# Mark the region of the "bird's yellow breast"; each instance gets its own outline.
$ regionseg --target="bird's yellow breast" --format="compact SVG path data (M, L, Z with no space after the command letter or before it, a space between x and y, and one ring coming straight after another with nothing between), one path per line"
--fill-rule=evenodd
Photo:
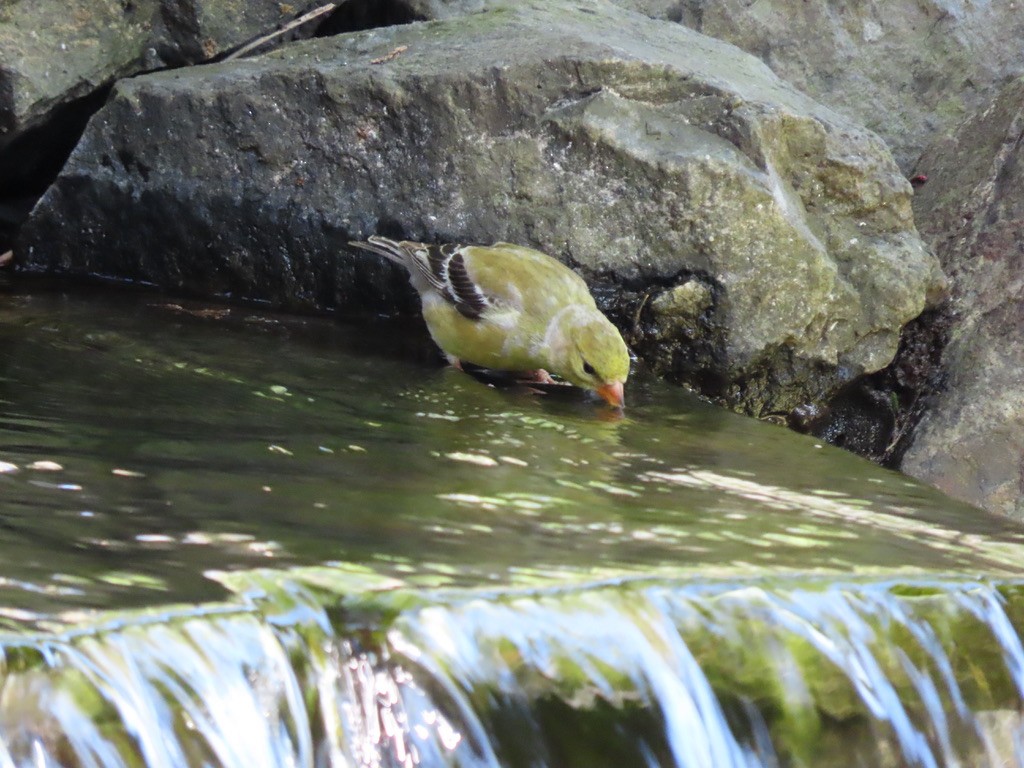
M476 320L464 317L447 302L439 298L424 297L423 315L430 333L436 344L447 354L479 366L503 370L528 370L545 367L546 363L542 350L538 348L538 335L524 325L518 313L509 311L506 317L492 313L488 318Z

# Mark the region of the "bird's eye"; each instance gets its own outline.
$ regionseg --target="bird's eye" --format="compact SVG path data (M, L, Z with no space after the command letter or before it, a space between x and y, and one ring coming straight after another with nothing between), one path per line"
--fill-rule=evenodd
M583 370L586 374L590 376L595 376L596 372L595 368L588 362L584 361Z

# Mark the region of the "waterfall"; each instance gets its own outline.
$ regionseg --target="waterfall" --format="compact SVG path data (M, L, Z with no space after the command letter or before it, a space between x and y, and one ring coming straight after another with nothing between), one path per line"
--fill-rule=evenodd
M308 584L299 570L273 586L239 595L238 604L107 617L79 630L4 635L0 705L0 767L47 766L341 766L354 768L432 766L677 766L681 768L779 766L1024 766L1024 731L1020 714L1024 696L1024 584L951 578L848 582L783 579L743 584L635 580L528 591L443 590L421 595L401 588L345 594Z

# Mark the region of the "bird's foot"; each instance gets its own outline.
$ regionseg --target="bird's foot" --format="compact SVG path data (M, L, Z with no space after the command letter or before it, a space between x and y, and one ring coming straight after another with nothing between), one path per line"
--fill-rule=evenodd
M446 355L447 360L450 365L456 369L460 371L464 371L461 361L456 357L452 355Z
M535 370L518 372L516 375L516 382L522 384L558 384L563 383L556 380L544 369L537 369Z

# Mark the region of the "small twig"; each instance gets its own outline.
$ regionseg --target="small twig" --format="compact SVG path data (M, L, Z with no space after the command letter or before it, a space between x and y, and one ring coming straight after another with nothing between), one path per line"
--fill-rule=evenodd
M281 28L258 38L246 44L224 57L222 61L228 61L239 58L262 45L309 21L336 9L342 3L338 2L332 2L319 7L304 14L287 23Z
M644 294L643 298L633 316L633 319L631 331L631 335L635 337L640 321L642 311L650 299L651 293L649 292Z
M371 60L370 63L374 65L382 64L393 60L408 49L408 45L402 45L395 48L387 54L385 55Z
M912 417L912 411L917 406L920 395L918 392L904 410L904 418L887 445L882 454L880 461L887 461L891 460L898 450L900 442L904 439L912 426L917 426ZM897 416L897 424L899 420Z

